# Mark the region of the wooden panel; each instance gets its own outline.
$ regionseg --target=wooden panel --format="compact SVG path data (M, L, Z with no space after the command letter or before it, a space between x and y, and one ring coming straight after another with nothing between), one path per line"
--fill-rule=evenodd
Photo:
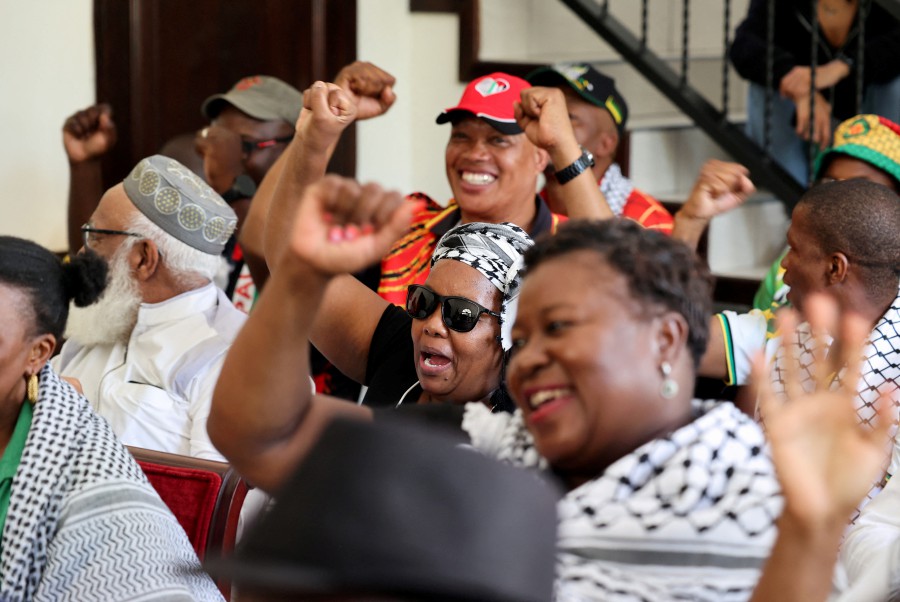
M95 0L94 9L98 101L109 102L113 107L120 140L118 148L103 167L107 183L121 179L140 158L157 152L164 142L175 135L202 127L205 123L198 107L208 95L224 91L245 75L264 74L277 76L302 90L316 79L331 80L339 69L356 57L356 0L129 0ZM350 130L338 150L332 167L350 176L355 170L355 131Z
M460 11L462 4L467 0L410 0L410 12L453 13Z

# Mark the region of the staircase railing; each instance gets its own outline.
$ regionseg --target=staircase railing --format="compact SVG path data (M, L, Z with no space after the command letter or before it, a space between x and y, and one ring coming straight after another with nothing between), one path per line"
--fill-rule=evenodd
M620 21L609 12L608 1L598 2L591 0L561 0L656 88L731 156L750 170L754 181L771 192L791 208L802 193L802 187L751 140L741 128L728 120L728 34L730 26L730 0L724 0L725 39L723 65L722 108L717 108L689 83L689 0L683 0L683 16L681 70L677 72L647 46L647 0L642 0L642 20L640 37L636 36Z
M802 193L802 186L771 158L772 107L777 92L773 75L774 53L774 26L775 0L768 0L767 46L764 59L766 64L766 98L764 110L764 127L762 148L747 136L746 132L728 119L729 37L732 21L731 0L723 0L723 39L721 106L717 108L691 85L689 75L690 0L682 0L682 26L680 71L676 70L652 51L647 45L648 0L641 0L641 21L637 35L610 13L608 0L560 0L611 46L661 93L673 103L712 139L731 155L750 169L755 182L768 189L790 209ZM873 1L900 21L900 0L860 0L858 21L861 25L859 33L858 53L855 57L856 99L856 112L860 113L862 102L865 28L864 23ZM812 100L815 90L815 75L818 40L817 0L810 0L812 20L811 51L810 114L813 114ZM811 181L816 148L809 144L808 172ZM810 119L809 139L813 139L813 120Z

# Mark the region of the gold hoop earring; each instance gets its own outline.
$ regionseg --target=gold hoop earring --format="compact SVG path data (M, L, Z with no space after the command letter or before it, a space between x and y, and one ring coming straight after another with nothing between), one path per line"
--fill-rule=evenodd
M39 385L38 381L38 377L36 374L32 374L29 378L27 382L27 399L33 406L38 401Z

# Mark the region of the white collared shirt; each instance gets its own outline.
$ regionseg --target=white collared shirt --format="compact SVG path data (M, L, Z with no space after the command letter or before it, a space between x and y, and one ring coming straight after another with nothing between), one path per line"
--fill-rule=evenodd
M159 303L141 304L136 325L126 345L121 344L84 347L72 341L67 342L53 362L54 369L61 375L79 378L85 395L97 413L107 419L116 434L125 444L172 453L220 461L225 460L210 442L206 429L213 391L227 351L246 318L213 283Z

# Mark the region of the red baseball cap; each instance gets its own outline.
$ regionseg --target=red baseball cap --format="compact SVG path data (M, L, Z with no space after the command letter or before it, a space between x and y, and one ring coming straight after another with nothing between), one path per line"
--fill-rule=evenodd
M441 124L453 121L461 116L460 113L468 113L480 118L502 133L511 135L523 133L516 122L514 114L514 103L519 100L521 91L532 86L524 79L501 72L497 72L473 80L467 85L458 105L446 109L437 117L436 122Z

